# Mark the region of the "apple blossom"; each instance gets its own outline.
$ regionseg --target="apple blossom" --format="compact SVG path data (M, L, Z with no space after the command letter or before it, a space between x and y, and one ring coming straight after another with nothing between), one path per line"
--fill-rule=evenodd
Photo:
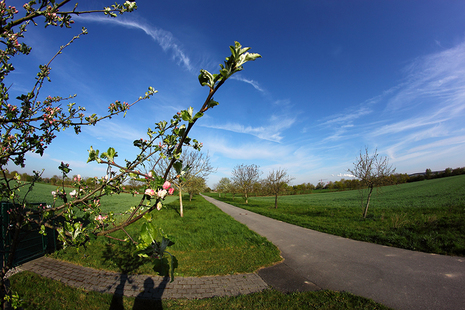
M158 197L162 199L167 195L167 191L164 189L162 190L158 190L157 195Z
M159 202L157 204L157 209L158 211L161 210L162 206L162 204L163 203Z
M99 216L95 217L95 220L102 222L103 222L103 220L107 219L107 216L97 215Z
M146 189L145 191L145 195L147 195L151 197L153 197L155 195L155 191L152 189Z
M168 190L168 194L171 195L173 194L174 190L174 188L171 188Z
M166 181L165 181L162 187L166 190L167 189L171 186L170 182Z

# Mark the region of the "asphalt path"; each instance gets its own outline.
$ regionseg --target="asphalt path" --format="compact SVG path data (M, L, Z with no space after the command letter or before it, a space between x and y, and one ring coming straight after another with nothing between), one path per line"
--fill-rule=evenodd
M404 310L418 310L422 309L443 310L465 309L465 258L440 255L412 251L353 240L319 232L272 219L219 201L209 197L203 196L207 200L238 221L246 225L252 230L265 237L280 249L285 262L274 267L264 269L258 272L266 282L278 288L299 291L325 289L348 292L371 299L395 309Z

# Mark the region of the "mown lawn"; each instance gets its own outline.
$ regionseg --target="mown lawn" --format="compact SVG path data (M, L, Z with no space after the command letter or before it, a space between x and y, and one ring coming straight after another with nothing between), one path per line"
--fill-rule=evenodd
M274 197L255 197L249 198L249 204L245 204L244 199L240 197L233 198L229 195L219 198L217 193L207 194L212 197L245 209L273 218L300 226L349 238L413 250L441 254L465 256L465 175L444 178L384 187L375 192L370 205L367 219L362 218L363 208L359 191L348 191L289 196L280 196L278 209L274 209Z
M201 197L197 195L192 202L184 200L184 218L180 217L178 211L179 203L174 196L161 211L153 212L156 223L176 242L169 250L178 258L179 264L174 276L190 276L219 275L252 272L261 267L273 264L281 260L278 249L264 238L256 234L243 225L237 222ZM85 291L67 286L60 283L29 272L22 272L11 277L11 288L22 298L24 309L111 309L117 301L119 309L300 309L389 309L370 300L344 292L326 291L286 294L271 289L260 293L234 297L226 297L197 300L179 300L143 301L132 298L116 298L112 295ZM153 265L134 256L134 247L127 243L123 244L103 237L89 243L84 247L61 250L51 254L52 257L95 268L131 273L156 274L152 269ZM102 198L103 211L123 212L129 206L137 204L140 198L126 194ZM30 201L50 203L51 192L55 187L37 184ZM128 227L128 232L133 233L139 230L140 222ZM125 237L121 233L114 236Z
M266 309L270 310L293 309L317 309L321 310L332 309L389 310L389 308L368 299L345 292L324 291L300 293L284 294L274 290L266 290L262 292L234 297L221 297L193 300L180 299L155 301L125 297L121 298L110 294L103 294L95 292L88 292L81 289L72 288L62 283L45 278L30 272L23 272L10 277L11 287L24 301L22 306L27 310L89 310L112 309L128 310L155 309L191 309L212 310L235 309Z
M159 211L153 211L154 221L175 244L167 250L178 258L179 264L174 276L190 276L221 275L252 272L263 266L269 266L281 260L279 250L265 238L260 236L222 212L218 208L207 202L200 196L195 196L191 202L184 200L184 217L180 217L178 212L179 204L177 200L165 205L166 207ZM135 247L128 242L123 243L103 237L90 242L83 247L66 249L57 251L50 256L75 263L88 267L142 274L156 274L152 268L151 262L134 257ZM126 229L129 234L136 235L143 221L138 221ZM122 231L112 235L123 240L126 236Z

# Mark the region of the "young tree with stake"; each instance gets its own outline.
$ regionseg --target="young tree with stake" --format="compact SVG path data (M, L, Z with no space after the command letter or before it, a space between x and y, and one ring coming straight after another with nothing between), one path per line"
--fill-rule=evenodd
M362 192L365 187L367 189L367 193L365 207L363 214L363 218L366 218L371 197L374 188L385 185L387 178L395 172L395 168L390 165L387 157L379 156L376 149L372 156L369 153L368 148L365 148L365 153L360 152L359 156L354 163L354 168L347 170L360 181Z

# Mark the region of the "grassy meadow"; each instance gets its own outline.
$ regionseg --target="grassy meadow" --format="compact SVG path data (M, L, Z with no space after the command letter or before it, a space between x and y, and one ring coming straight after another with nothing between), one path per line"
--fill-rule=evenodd
M264 266L268 266L281 261L279 250L265 238L260 236L222 212L198 195L190 203L187 194L184 198L184 218L179 217L179 205L178 196L168 196L165 202L165 207L161 210L152 212L155 222L175 243L167 250L178 258L179 264L174 276L192 276L221 275L252 272ZM104 237L100 237L79 248L71 247L59 250L49 255L55 258L68 261L88 267L122 272L144 274L156 274L151 263L133 256L136 247L128 243L123 243ZM101 206L103 213L111 211L118 214L139 203L141 196L134 197L130 194L121 194L101 198ZM33 192L28 195L28 202L38 202L50 204L54 201L50 192L57 187L44 184L36 184ZM135 235L139 232L142 220L127 227L128 234ZM123 239L127 236L122 232L115 232L112 236Z
M266 290L262 292L232 297L219 297L204 299L189 300L183 299L165 299L161 301L157 301L125 297L117 297L113 295L87 291L70 287L62 283L45 278L30 272L22 272L11 277L10 280L12 289L19 294L24 302L22 306L27 310L68 310L131 309L135 310L150 309L170 309L174 310L181 309L217 310L230 309L265 309L270 310L293 309L307 309L326 310L333 309L386 310L391 309L368 299L345 292L324 291L284 294L274 290Z
M251 197L247 206L241 197L222 196L221 200L246 209L301 226L350 238L427 252L465 256L465 175L380 188L372 199L367 219L362 219L361 197L359 191L329 192L279 197L279 208L274 210L274 197ZM262 266L271 265L281 260L278 249L264 238L256 234L197 195L190 203L186 196L184 202L185 217L181 218L178 213L179 203L175 197L170 197L162 210L154 213L155 222L176 242L169 250L179 259L179 265L174 276L221 275L254 271ZM270 289L263 292L243 296L188 300L144 301L144 308L193 309L389 309L370 300L343 292L325 291L285 294ZM114 305L115 296L73 288L26 271L11 277L11 287L24 301L24 309L108 309ZM133 256L134 247L101 237L82 248L69 248L51 253L52 257L91 267L119 272L153 274L152 265ZM120 213L139 202L140 197L123 194L102 198L102 210ZM28 196L30 202L52 203L51 193L56 187L37 183L32 194ZM135 309L140 300L125 297L117 298L121 309ZM128 227L129 233L139 231L140 222ZM210 196L218 199L218 195L211 192ZM114 235L125 238L123 234Z
M374 191L366 219L362 218L363 207L360 192L356 190L339 192L317 193L304 195L280 196L278 200L278 209L274 209L274 197L250 197L248 205L238 194L234 199L229 195L219 197L215 192L207 195L245 209L276 219L304 227L344 237L413 250L441 254L465 256L465 175L456 176L384 187Z

